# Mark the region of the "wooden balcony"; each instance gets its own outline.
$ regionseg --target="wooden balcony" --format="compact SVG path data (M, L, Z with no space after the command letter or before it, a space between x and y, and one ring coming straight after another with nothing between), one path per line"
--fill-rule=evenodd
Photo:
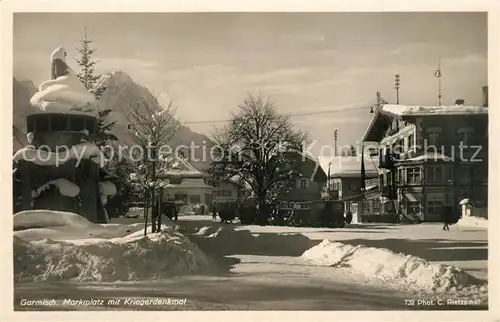
M389 169L393 169L394 165L394 155L391 153L380 154L379 164L379 168Z

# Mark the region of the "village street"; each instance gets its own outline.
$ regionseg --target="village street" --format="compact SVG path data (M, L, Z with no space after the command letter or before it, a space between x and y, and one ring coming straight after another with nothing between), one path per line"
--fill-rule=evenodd
M273 247L270 243L268 250L252 251L237 247L229 251L219 250L226 256L217 259L219 269L202 274L174 277L157 281L131 282L51 282L47 281L23 283L15 286L15 301L17 310L50 310L50 307L21 307L21 299L53 298L60 301L56 309L80 310L120 309L129 308L149 310L225 310L229 309L252 310L335 310L452 309L465 308L456 305L430 306L420 305L409 307L405 299L448 300L441 295L434 296L404 289L399 285L351 273L339 268L308 265L299 257L310 245L299 245L297 238L289 238L296 245ZM272 242L280 243L279 238L285 234L301 234L319 242L324 239L341 242L345 244L384 248L420 257L428 261L453 265L480 279L487 279L487 230L479 228L453 227L449 232L443 231L439 224L404 225L352 224L342 229L245 226L235 225L236 230L248 230ZM227 227L232 225L218 223L205 216L182 216L177 223L167 222L168 226L178 224L187 235L203 227ZM74 299L111 299L122 298L119 306L64 307L62 301L69 298ZM143 306L125 301L130 298L145 299L169 298L186 299L186 305L158 306ZM482 304L465 309L485 309L488 301L483 297ZM118 219L119 224L127 224L140 221L137 219ZM205 246L198 242L199 247L203 250Z

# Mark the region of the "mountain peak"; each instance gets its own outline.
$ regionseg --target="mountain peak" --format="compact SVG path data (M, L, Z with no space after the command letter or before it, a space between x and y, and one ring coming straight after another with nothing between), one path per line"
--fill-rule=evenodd
M134 82L130 76L126 73L122 71L116 70L114 70L114 71L103 74L97 83L96 82L95 88L110 87L121 87L125 85L130 83L134 83Z

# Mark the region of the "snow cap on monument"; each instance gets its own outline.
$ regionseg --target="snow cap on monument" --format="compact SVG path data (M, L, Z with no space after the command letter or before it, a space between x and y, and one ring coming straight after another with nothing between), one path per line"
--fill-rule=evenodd
M69 66L66 61L67 53L64 47L58 47L52 53L50 57L51 61L51 79L42 83L39 87L39 92L35 93L29 102L38 109L38 113L82 114L96 116L97 110L93 94L88 91L78 78L76 74Z

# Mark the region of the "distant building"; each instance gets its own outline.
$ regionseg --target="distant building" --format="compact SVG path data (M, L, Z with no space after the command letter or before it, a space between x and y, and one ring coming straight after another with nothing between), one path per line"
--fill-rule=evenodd
M383 201L391 200L398 212L410 218L418 218L424 221L440 221L443 205L451 205L458 213L461 199L468 198L478 207L487 207L488 155L488 119L487 88L483 90L485 101L483 106L466 106L462 100L451 106L435 106L379 105L363 138L363 142L377 142L379 146L378 162L380 171L378 193L370 192L367 186L366 199Z
M186 158L179 156L171 164L169 170L165 172L162 179L164 180L164 192L163 200L171 199L191 204L197 204L201 203L210 204L212 201L212 194L215 189L214 187L206 183L205 174L193 167Z
M319 157L319 161L322 169L327 175L330 174L326 189L330 192L331 199L348 200L356 200L361 199L363 195L361 189L361 155L357 156L339 157ZM378 178L378 160L371 160L369 156L365 156L365 178Z
M279 200L284 201L313 201L322 199L322 192L327 180L326 175L321 166L318 159L314 156L299 152L288 152L285 157L292 162L286 167L295 170L300 174L293 182L292 181L279 197Z

